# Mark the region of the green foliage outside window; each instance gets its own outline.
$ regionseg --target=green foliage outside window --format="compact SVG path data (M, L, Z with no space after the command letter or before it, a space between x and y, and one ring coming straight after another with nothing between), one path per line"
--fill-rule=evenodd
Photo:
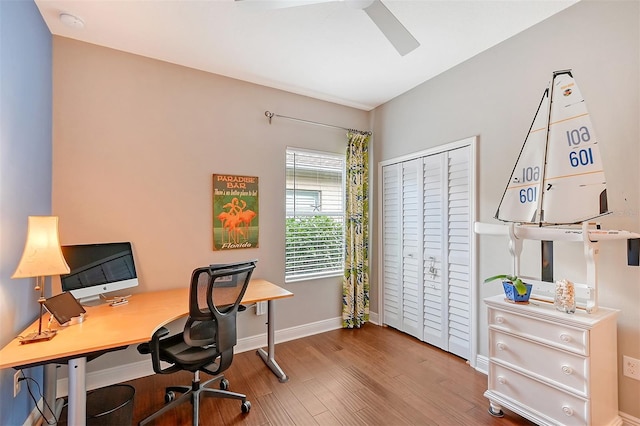
M295 275L299 270L312 275L314 270L326 273L329 269L340 273L343 267L344 237L343 225L341 221L331 217L322 215L300 216L286 219L286 273Z

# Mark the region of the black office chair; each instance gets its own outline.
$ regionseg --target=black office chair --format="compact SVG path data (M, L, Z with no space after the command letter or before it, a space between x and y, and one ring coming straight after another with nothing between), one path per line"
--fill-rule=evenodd
M197 268L192 272L189 300L189 315L182 333L167 337L169 330L163 327L153 334L151 341L138 346L138 351L143 354L151 354L154 372L161 374L169 374L183 369L195 373L191 386L174 386L166 388L165 401L167 405L141 421L140 425L146 424L181 403L190 400L193 406L193 425L197 426L199 417L199 401L201 397L208 396L220 398L229 398L241 400L241 409L243 413L249 413L251 406L245 395L228 391L229 383L222 374L232 363L234 347L237 341L236 318L240 302L246 290L257 261L250 261ZM201 384L199 377L200 371L217 376ZM219 380L219 389L205 387ZM161 368L161 360L172 365L165 368ZM175 400L175 392L183 393Z

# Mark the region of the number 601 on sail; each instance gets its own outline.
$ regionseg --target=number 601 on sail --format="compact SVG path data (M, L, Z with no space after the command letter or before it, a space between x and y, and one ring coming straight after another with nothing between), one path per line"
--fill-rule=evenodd
M536 202L537 200L537 191L538 189L536 185L535 187L531 187L522 189L519 192L519 196L521 204L522 203Z

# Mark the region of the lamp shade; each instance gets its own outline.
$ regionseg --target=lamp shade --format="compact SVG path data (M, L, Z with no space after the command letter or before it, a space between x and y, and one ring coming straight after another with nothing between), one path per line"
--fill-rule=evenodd
M54 216L28 216L28 225L27 238L22 256L18 266L11 278L19 278L58 275L70 272L70 268L66 262L62 253L59 241L58 224L58 217Z

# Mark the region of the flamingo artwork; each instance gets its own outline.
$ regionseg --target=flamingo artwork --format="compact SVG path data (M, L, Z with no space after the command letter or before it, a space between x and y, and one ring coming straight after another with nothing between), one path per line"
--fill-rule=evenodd
M244 226L246 231L247 231L247 238L249 238L249 232L250 232L249 228L251 224L251 223L257 214L253 211L251 210L242 211L239 217L240 220Z
M218 220L220 220L221 221L223 230L226 228L226 222L229 216L230 215L226 212L222 212L217 216ZM221 243L224 243L224 231L221 235Z
M258 205L258 177L233 175L223 175L213 174L213 250L225 250L241 248L258 248Z
M251 223L258 214L254 211L246 208L248 203L240 198L234 197L231 201L223 205L224 211L215 216L220 222L222 226L222 232L220 236L220 243L225 247L246 243L250 237L250 229ZM226 242L225 240L226 233Z

